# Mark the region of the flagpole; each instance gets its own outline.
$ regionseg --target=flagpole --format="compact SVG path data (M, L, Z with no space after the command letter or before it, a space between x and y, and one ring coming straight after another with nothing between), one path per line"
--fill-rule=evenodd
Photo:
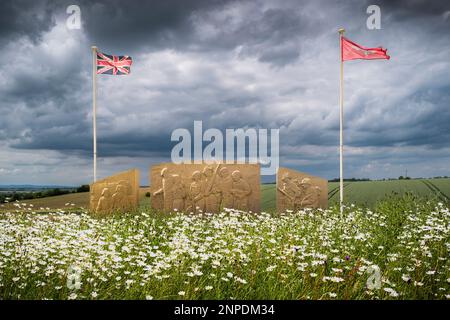
M344 189L343 178L343 123L344 119L343 102L343 56L342 39L345 29L342 28L338 30L340 37L339 35L340 45L340 184L339 182L340 190L340 213L343 214Z
M96 46L92 46L92 55L93 53L92 60L93 66L92 71L92 75L93 83L92 81L93 88L92 86L93 94L93 179L95 183L97 179L97 155L96 122L96 85L97 63L97 48Z

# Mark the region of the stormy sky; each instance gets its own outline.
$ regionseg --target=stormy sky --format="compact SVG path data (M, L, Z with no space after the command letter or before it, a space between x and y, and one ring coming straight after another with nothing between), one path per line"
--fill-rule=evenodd
M339 55L338 28L344 27L348 38L367 47L384 46L392 58L388 61L350 61L345 63L345 177L388 178L406 174L413 177L427 177L450 174L450 3L443 1L216 1L212 0L174 1L46 1L2 0L0 26L0 184L52 184L75 185L92 182L92 44L105 53L134 57L130 76L98 75L98 176L102 177L134 167L141 168L141 184L147 184L148 167L157 162L170 161L170 152L175 143L170 141L171 132L178 128L193 129L193 120L202 120L205 128L280 128L280 165L328 178L339 177ZM381 30L368 30L366 7L376 3L381 9ZM74 4L81 8L81 30L67 29L67 7Z

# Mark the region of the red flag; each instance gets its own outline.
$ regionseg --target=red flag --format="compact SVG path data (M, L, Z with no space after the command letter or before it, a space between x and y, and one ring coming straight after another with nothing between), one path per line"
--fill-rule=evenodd
M355 43L344 37L341 37L342 45L342 61L345 61L359 59L369 60L380 59L390 59L390 55L387 55L387 49L383 49L382 47L374 48L367 48L359 45Z

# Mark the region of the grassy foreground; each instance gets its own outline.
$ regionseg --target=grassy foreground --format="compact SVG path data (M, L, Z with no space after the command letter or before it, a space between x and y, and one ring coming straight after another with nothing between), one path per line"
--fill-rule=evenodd
M442 203L426 201L407 196L379 202L373 211L350 206L341 217L337 209L298 212L277 215L264 213L255 215L230 210L218 215L158 214L150 211L116 215L108 218L93 217L85 212L58 212L43 214L28 212L0 212L0 299L450 299L450 211ZM380 282L376 276L379 269Z

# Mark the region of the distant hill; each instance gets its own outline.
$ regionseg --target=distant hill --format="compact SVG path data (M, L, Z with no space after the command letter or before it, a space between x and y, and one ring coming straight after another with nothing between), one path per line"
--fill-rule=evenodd
M73 186L53 185L37 185L26 184L22 185L0 185L0 191L36 191L54 189L75 189L79 186Z

